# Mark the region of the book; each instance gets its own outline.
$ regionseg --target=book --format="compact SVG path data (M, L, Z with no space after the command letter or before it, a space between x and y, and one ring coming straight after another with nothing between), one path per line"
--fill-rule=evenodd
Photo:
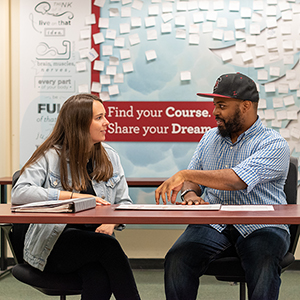
M201 210L220 210L221 206L221 204L217 204L197 205L166 205L146 204L133 204L131 205L121 204L115 207L115 209L119 210L123 209L132 210L190 210L194 211Z
M89 197L87 198L78 198L66 200L55 200L35 202L22 205L14 206L10 207L12 212L36 212L40 213L49 212L53 213L54 212L72 212L72 213L81 211L94 208L96 207L96 199L93 197Z

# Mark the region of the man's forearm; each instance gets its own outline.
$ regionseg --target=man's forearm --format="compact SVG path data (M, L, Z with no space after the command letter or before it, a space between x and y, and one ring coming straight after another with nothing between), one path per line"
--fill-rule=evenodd
M194 183L198 185L202 185L211 188L222 190L241 190L247 187L246 183L241 180L232 169L224 169L220 170L181 170L185 182L189 182ZM182 191L190 186L189 183L185 183L182 189Z

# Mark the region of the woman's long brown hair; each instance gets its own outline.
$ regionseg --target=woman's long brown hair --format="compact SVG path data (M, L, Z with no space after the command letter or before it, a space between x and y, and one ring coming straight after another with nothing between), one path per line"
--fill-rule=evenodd
M93 101L103 102L96 96L91 94L78 94L71 97L65 101L58 115L56 123L50 136L41 144L22 168L21 173L29 166L35 162L51 148L55 149L60 157L60 172L61 182L64 189L69 191L74 189L78 191L85 190L88 184L89 176L86 168L87 162L91 157L95 171L90 176L97 181L106 181L113 176L113 167L104 148L101 143L96 143L90 151L90 133L89 131L93 116ZM68 180L68 162L69 164L72 181L71 184Z

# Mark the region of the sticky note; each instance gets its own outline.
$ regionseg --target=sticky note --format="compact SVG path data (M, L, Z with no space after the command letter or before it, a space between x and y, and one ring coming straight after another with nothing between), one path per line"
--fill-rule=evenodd
M137 10L141 11L144 3L142 1L138 0L134 0L133 5L132 3L132 8L136 9Z
M114 77L114 83L123 83L124 81L124 74L122 73L117 73Z
M134 68L133 70L133 66L132 62L124 62L123 65L123 71L124 73L133 72Z
M89 93L89 89L88 84L80 84L82 85L78 85L78 93Z
M92 15L89 15L85 17L85 24L88 25L96 24L96 21L95 14L90 14Z
M104 63L103 61L96 60L94 61L94 65L93 69L97 71L103 71L104 69Z
M102 101L106 101L110 100L110 97L108 92L104 91L105 92L101 92L99 96Z
M131 57L130 50L128 49L121 49L120 52L120 57L122 60L125 59L129 59Z
M158 57L157 56L155 50L147 50L149 51L145 51L145 53L147 61L154 60Z
M91 91L92 92L100 93L101 91L101 87L102 87L100 83L101 82L92 82Z
M137 34L130 35L129 38L130 45L132 46L140 43L140 39L138 34L136 33Z
M120 34L122 34L129 33L130 31L130 24L126 23L121 23L119 26L120 30Z
M125 38L121 37L117 37L115 40L114 45L116 47L124 47L125 45Z
M119 94L119 90L118 85L111 85L109 86L108 87L108 92L111 97L111 95L115 95Z
M105 41L104 37L102 32L98 32L100 33L93 34L93 39L95 44L99 44Z
M93 48L89 50L87 54L88 59L92 62L93 61L99 56L99 55L95 49Z
M84 61L78 61L80 62L76 62L76 70L79 72L86 71L87 69L86 62Z
M116 30L112 29L107 29L106 32L106 39L113 39L113 41L116 37Z
M116 66L107 66L106 69L106 75L116 75L116 69L117 71Z
M113 55L113 46L111 45L103 45L102 48L102 55L105 56Z
M115 66L119 65L119 61L118 57L110 56L109 61L109 65L114 65Z
M109 85L111 82L110 75L100 75L100 83L103 85Z
M147 40L157 40L157 32L154 28L153 30L147 30Z
M191 80L191 72L189 71L184 71L180 73L181 81Z
M107 18L101 18L100 16L98 24L99 29L100 28L109 28L109 19Z

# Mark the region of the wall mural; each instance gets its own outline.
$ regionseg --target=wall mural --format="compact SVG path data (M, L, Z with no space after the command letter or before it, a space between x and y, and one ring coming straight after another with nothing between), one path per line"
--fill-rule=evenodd
M300 158L300 68L299 64L300 42L300 1L194 1L160 0L144 1L136 0L50 1L20 0L21 11L20 104L21 127L20 132L20 164L24 164L35 149L47 137L53 126L62 103L72 94L83 92L92 92L104 99L110 125L107 136L107 142L118 151L127 177L169 177L177 171L186 168L199 140L205 131L216 126L212 113L213 107L211 100L197 97L196 92L211 92L216 79L221 73L240 72L249 76L255 81L260 92L259 115L265 125L278 131L289 143L291 155ZM131 196L136 202L154 203L153 189L132 189Z

